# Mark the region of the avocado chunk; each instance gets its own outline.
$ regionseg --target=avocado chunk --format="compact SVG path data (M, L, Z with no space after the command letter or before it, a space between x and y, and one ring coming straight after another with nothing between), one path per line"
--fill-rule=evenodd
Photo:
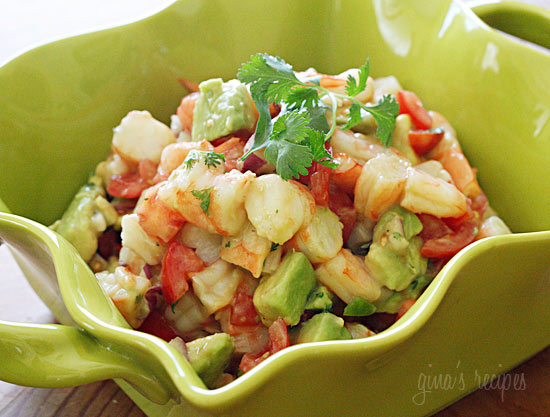
M271 275L262 278L254 294L253 301L254 305L260 316L263 323L268 326L280 317L284 319L285 323L292 326L298 323L307 303L308 296L315 287L317 282L315 276L314 271L312 266L304 254L300 252L289 252L283 259L277 271Z
M105 229L116 221L117 217L116 211L104 198L105 194L103 188L92 181L80 188L60 220L50 227L66 239L77 249L79 253L86 262L90 261L97 249L98 245L97 239Z
M305 310L322 311L330 311L332 308L334 295L323 285L318 285L309 295L306 303Z
M291 344L298 343L314 342L334 340L345 340L352 339L350 332L344 327L345 323L343 319L329 312L315 314L311 319L304 322L295 328L291 330L290 334Z
M242 129L252 130L256 120L256 116L253 103L250 95L245 85L237 80L231 80L225 83L219 78L205 81L199 84L200 94L195 107L193 115L192 140L197 141L206 140L211 141Z
M234 342L230 335L226 333L217 333L212 335L196 339L186 344L188 358L191 365L207 386L211 389L229 364L234 350Z
M386 288L383 288L380 298L373 303L378 311L376 312L394 313L398 312L403 302L409 299L417 299L421 293L432 281L435 275L433 274L426 273L415 278L409 286L404 290L399 292L397 291L392 291Z
M422 224L416 215L398 206L394 206L384 213L374 228L373 241L365 258L365 264L376 279L391 290L401 291L408 287L415 278L425 273L427 268L427 259L422 256L420 252L423 242L421 238L416 236L422 229Z

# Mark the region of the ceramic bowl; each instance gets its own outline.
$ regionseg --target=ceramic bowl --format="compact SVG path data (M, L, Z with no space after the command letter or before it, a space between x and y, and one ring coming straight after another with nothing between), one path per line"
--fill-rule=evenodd
M180 0L158 14L132 24L62 40L29 51L0 68L0 198L0 237L10 248L30 283L63 325L35 325L0 322L0 379L23 385L53 387L76 385L113 377L135 402L151 416L234 415L316 415L413 416L430 414L478 388L486 380L508 370L550 344L550 146L550 56L495 31L461 3L452 0L386 1L283 0L279 2ZM66 241L45 227L59 217L79 186L108 152L113 128L130 109L146 109L167 123L184 92L177 79L183 77L198 81L216 76L232 78L243 61L260 50L283 57L299 70L312 66L331 74L362 63L369 55L373 76L394 74L405 88L417 92L426 106L444 113L457 130L467 157L479 170L479 180L495 209L517 234L480 240L462 251L449 262L407 314L388 330L367 339L304 344L283 350L222 389L207 390L185 359L159 338L131 330L97 284L92 273ZM489 24L549 48L550 12L513 2L476 3L475 11Z

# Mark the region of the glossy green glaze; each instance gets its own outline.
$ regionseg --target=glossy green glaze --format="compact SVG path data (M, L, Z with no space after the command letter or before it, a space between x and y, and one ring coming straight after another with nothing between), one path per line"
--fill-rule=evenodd
M0 324L0 379L38 386L64 386L109 377L126 379L118 382L149 415L355 415L427 415L476 389L486 376L502 373L550 344L550 219L547 208L550 204L550 57L495 32L459 3L450 0L394 1L369 1L289 0L276 2L179 0L161 13L130 25L59 41L28 52L0 68L0 157L2 161L0 196L13 213L48 224L60 215L76 190L108 151L113 127L131 109L147 109L166 122L184 93L176 78L183 77L197 81L219 75L230 79L247 56L260 50L282 56L300 70L312 65L323 71L336 72L361 64L368 55L375 76L395 74L406 88L417 92L426 106L443 112L457 129L466 154L479 171L479 179L493 206L516 232L530 232L480 241L460 253L446 266L411 310L389 330L365 340L309 344L287 348L223 389L207 391L187 362L165 343L151 336L130 330L111 303L104 296L91 273L64 240L38 224L13 215L0 214L0 236L9 244L30 281L63 324L77 323L83 330L59 326ZM456 383L448 389L428 389L428 381L447 376ZM549 22L544 12L531 8L530 14L539 16L541 28ZM515 10L509 2L491 5L500 10ZM66 307L55 303L56 292L61 292Z

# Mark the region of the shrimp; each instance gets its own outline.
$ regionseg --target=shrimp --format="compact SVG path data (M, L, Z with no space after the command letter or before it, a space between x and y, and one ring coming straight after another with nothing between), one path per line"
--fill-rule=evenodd
M344 191L349 194L353 194L357 180L361 173L362 166L355 161L354 159L343 153L334 154L334 161L338 166L337 168L330 171L331 180Z
M156 183L167 179L173 170L174 170L182 164L191 150L211 151L215 148L207 141L202 141L200 142L180 142L171 144L165 147L161 155L160 163L157 170L157 174L154 179L155 184Z
M200 94L199 92L193 92L183 97L181 102L178 108L176 113L181 123L182 129L190 133L191 133L192 129L193 121L193 115L195 106Z
M476 236L474 240L478 240L486 237L502 235L506 234L510 234L511 232L507 225L497 216L490 216L482 222L479 232Z
M370 274L361 258L352 254L350 250L345 248L340 250L334 258L322 264L315 270L315 274L318 280L346 303L349 304L356 297L360 297L368 301L374 301L380 297L381 284L376 281Z
M433 215L440 218L445 217L450 217L457 218L467 213L467 200L464 194L457 189L454 185L433 176L421 170L414 168L408 168L408 174L402 200L401 201L401 206L415 213L425 213Z
M395 155L380 155L368 161L363 167L361 174L355 186L355 196L354 205L358 212L371 219L375 220L387 209L391 206L397 203L401 196L407 180L407 170L410 165L408 161L400 158Z
M176 139L170 128L152 117L150 113L146 111L131 111L128 115L123 118L119 126L115 127L112 142L113 150L123 158L131 163L136 164L144 159L148 159L157 165L160 161L162 150L171 143L175 143Z
M432 121L431 129L435 129L439 128L443 129L444 133L442 140L432 149L428 152L426 156L430 159L437 159L448 149L453 146L454 146L460 149L460 145L457 138L456 131L444 116L438 112L434 111L428 111Z
M315 201L310 191L303 185L294 181L286 181L274 173L257 177L251 184L245 204L245 208L250 221L255 228L259 236L263 236L272 242L283 244L287 241L303 226L310 222L315 211Z
M121 236L123 249L125 247L129 248L138 255L145 260L146 263L152 265L156 265L161 262L165 249L165 245L156 238L151 236L141 227L139 217L137 213L123 215L121 222L122 230Z
M476 172L470 165L468 161L460 149L455 146L451 146L439 156L439 160L444 168L452 177L457 188L465 194L469 198L474 199L482 192L476 178Z
M239 235L235 237L225 238L222 243L220 253L220 257L226 261L246 269L250 271L255 278L259 278L262 272L264 262L270 252L272 243L267 239L258 235L249 221Z
M362 165L366 163L369 160L381 154L388 154L393 153L392 151L382 145L379 140L373 137L347 131L343 131L340 129L336 129L331 140L331 145L335 154L343 153L354 159L358 163Z

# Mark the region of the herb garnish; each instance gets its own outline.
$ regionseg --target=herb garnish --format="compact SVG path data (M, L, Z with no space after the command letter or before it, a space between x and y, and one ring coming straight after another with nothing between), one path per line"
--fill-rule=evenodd
M321 86L319 78L310 78L303 81L297 78L291 66L280 58L264 54L252 55L250 61L242 65L237 75L240 81L250 85L251 94L259 113L259 117L252 146L241 159L245 159L255 151L265 148L265 158L275 165L277 173L284 179L305 175L314 161L331 168L336 167L329 152L325 148L325 144L331 137L336 127L334 116L330 126L326 119L326 107L321 101L322 96L328 96L332 103L332 114L335 115L337 110L337 99L344 99L352 102L349 110L350 118L344 129L348 129L356 125L361 119L361 109L372 114L378 125L377 134L383 144L389 147L399 106L392 96L386 95L374 106L366 105L354 98L358 94L366 88L369 71L369 62L360 68L358 80L349 75L346 84L346 95L333 92ZM284 104L281 112L272 122L268 107L271 102Z
M200 206L203 212L208 216L209 216L210 197L213 187L210 187L202 190L193 190L192 189L191 194L198 199L202 201L201 202Z
M221 154L211 151L207 152L194 149L190 151L184 161L184 168L191 169L202 157L206 166L210 168L214 168L221 164L221 162L225 162L225 155Z

